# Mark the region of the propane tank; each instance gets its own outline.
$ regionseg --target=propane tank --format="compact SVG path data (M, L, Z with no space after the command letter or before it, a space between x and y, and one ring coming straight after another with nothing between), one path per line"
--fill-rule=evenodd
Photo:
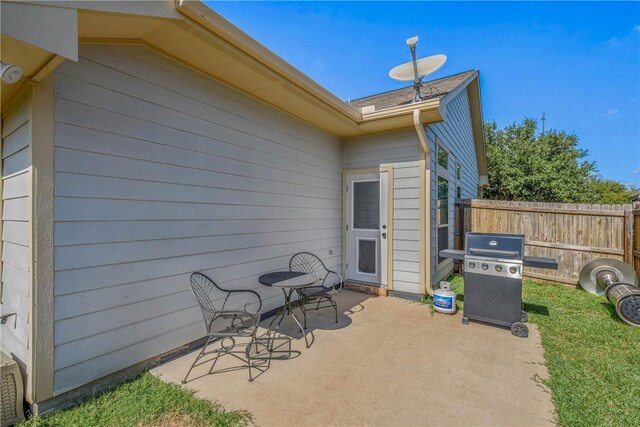
M440 288L435 290L433 296L433 306L435 310L441 313L448 314L452 314L456 312L456 296L455 292L451 290L451 282L442 281L440 284Z

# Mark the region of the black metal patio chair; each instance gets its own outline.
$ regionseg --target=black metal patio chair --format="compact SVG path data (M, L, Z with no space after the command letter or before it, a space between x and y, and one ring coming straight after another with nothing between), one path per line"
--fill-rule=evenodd
M225 354L233 356L244 363L243 367L249 369L249 382L253 381L252 368L262 373L270 367L269 338L258 337L257 333L262 301L258 293L251 290L231 290L223 289L207 276L196 271L190 278L190 284L192 292L201 309L207 333L207 341L190 368L182 383L185 384L189 375L194 368L210 361L210 359L197 363L205 356L215 354L215 358L209 372L211 374L220 356ZM232 308L232 301L242 297L241 303L249 299L241 309ZM207 352L207 347L214 344L219 344L219 348ZM245 343L236 342L240 338L246 339ZM249 306L258 306L249 312Z
M318 310L324 308L333 308L335 312L335 322L338 323L338 312L337 305L333 298L343 286L343 278L340 274L327 268L320 258L313 254L308 252L301 252L294 255L290 260L289 265L290 271L302 272L313 275L317 278L317 286L297 289L298 299L297 303L302 309L304 321L304 328L307 328L306 316L307 306L316 305L310 310Z

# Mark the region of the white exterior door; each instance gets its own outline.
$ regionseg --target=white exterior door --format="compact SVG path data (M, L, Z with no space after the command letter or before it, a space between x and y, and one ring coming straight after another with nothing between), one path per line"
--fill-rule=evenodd
M386 180L381 180L381 174L356 175L350 176L348 180L348 204L347 241L347 279L376 284L381 284L381 266L382 262L381 247L381 240L386 238L387 222L381 222L381 218L386 218Z

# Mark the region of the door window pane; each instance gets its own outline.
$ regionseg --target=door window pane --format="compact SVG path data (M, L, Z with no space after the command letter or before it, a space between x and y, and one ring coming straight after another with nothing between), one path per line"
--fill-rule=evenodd
M376 240L362 239L358 239L358 272L372 274L376 274Z
M379 181L367 181L363 182L353 182L353 229L379 229L379 222L380 212L379 203L380 205Z

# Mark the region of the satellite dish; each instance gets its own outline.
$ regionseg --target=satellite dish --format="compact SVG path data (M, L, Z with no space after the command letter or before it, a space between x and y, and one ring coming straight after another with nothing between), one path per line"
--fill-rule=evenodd
M391 78L399 81L413 81L413 86L415 90L415 96L413 102L423 101L425 98L420 91L422 84L421 79L439 69L443 66L447 59L446 55L440 54L430 56L417 60L415 52L419 37L415 36L405 40L410 49L412 57L412 61L397 66L390 70L389 75Z
M433 73L441 68L445 63L447 59L446 55L442 54L438 54L419 59L416 64L418 72L418 78L421 79ZM399 81L413 81L415 77L413 66L413 61L411 61L397 66L390 70L389 75L392 79Z

